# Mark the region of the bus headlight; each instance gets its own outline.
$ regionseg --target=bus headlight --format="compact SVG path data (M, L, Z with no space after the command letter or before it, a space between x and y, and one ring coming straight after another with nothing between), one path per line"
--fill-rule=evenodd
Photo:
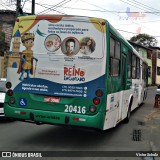
M93 105L89 107L89 111L93 113L94 112L96 111L96 106Z

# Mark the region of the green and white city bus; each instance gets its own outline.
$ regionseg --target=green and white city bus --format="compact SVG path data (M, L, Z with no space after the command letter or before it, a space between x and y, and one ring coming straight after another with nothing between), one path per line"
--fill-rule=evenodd
M138 107L145 99L147 94L147 64L139 54L117 31L108 21L98 18L62 15L41 15L37 16L22 16L17 18L13 32L10 49L7 71L7 81L6 86L7 90L4 106L5 115L19 120L41 124L45 123L57 125L67 125L72 126L87 127L104 130L114 127L123 120L129 121L131 111Z

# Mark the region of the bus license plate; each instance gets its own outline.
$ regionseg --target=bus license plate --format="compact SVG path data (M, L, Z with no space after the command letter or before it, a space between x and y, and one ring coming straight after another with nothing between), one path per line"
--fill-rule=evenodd
M44 97L44 100L45 102L58 103L60 102L60 98L58 97Z

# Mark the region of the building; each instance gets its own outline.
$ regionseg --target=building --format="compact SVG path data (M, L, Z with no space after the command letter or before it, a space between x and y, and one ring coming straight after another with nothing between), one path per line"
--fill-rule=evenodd
M131 41L128 42L140 53L140 54L146 61L148 64L148 84L151 85L155 83L155 78L152 76L155 74L155 70L153 70L153 66L156 65L152 63L152 49L150 48L145 47L141 45Z
M15 11L7 10L0 10L0 34L2 35L0 39L0 55L1 53L0 62L0 77L6 77L6 68L8 61L6 58L9 56L6 55L9 49L11 39L12 35L13 28L15 23L16 16L16 12Z
M17 68L18 65L19 67L19 60L20 60L19 56L20 42L21 36L19 31L16 32L15 35L12 35L13 29L15 23L16 17L16 11L6 10L0 10L0 73L0 77L6 77L7 75L6 70L7 72L7 66L15 68ZM12 36L14 38L12 51L14 52L10 55L9 56L8 52L10 45ZM23 13L26 15L30 15L30 13ZM4 41L1 42L1 40L2 40Z
M15 22L16 17L16 13L15 11L7 10L0 10L0 32L6 33L5 34L5 42L9 45L10 45L11 37L12 37L12 33Z
M0 78L3 77L6 77L4 76L3 76L3 72L4 64L4 57L2 56L0 56Z
M153 84L160 85L160 47L151 47L152 50L153 48L152 57L152 62L153 66L152 64L153 68L152 66L153 71L152 74L153 80Z

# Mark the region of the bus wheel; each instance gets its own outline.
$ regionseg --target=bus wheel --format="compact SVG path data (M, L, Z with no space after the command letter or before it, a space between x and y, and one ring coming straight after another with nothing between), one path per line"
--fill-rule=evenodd
M128 123L130 118L131 112L131 107L129 107L127 114L127 116L124 120L125 123Z
M144 92L143 102L147 97L147 92Z
M125 123L128 123L131 115L131 108L133 100L133 97L132 96L130 103L129 104L128 113L127 111L127 116L124 120Z

